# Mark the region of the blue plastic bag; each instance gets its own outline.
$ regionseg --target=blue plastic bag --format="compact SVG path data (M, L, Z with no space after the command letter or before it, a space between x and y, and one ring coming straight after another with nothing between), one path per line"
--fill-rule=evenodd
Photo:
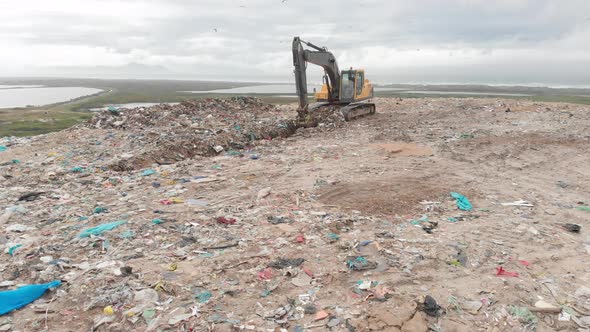
M2 145L0 145L0 152L6 151L8 148L6 146Z
M152 175L156 173L156 171L152 169L147 169L142 172L142 176L148 176Z
M3 315L17 309L21 308L34 301L43 295L47 289L56 287L60 285L62 281L56 280L45 284L35 284L23 286L18 289L0 292L0 315Z
M112 230L122 224L126 223L126 221L122 220L121 221L117 221L100 225L95 227L84 230L83 232L79 234L79 237L83 238L84 237L89 237L92 235L98 236L102 234L103 232Z
M70 171L70 172L75 173L80 173L84 172L84 168L80 166L77 166L73 167Z
M22 247L22 244L17 244L15 245L11 247L10 247L8 251L9 255L14 256L15 251L19 248Z
M473 207L469 200L464 196L456 192L451 192L450 195L457 200L456 201L457 206L460 210L467 211L471 211Z

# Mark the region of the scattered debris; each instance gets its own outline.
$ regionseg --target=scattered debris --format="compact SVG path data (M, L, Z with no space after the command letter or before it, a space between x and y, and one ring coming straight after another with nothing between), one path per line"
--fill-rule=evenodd
M42 195L46 193L47 192L30 192L20 196L18 199L18 201L33 201L37 199Z
M546 309L557 310L561 311L561 308L558 308L542 300L540 300L535 303L534 307L538 309Z
M517 206L530 207L534 207L534 204L531 204L530 202L522 200L517 201L504 203L501 203L502 206Z
M570 232L576 233L580 233L581 229L581 225L576 224L566 223L561 226Z
M327 311L321 310L316 313L314 317L314 321L317 321L322 320L328 317L329 315Z
M258 192L257 197L258 200L265 198L270 195L272 189L269 187L262 189Z
M525 326L532 327L536 325L538 321L537 317L528 309L524 307L516 306L510 306L509 309L511 314L520 320Z
M474 315L476 315L482 307L483 305L484 304L480 301L463 301L461 304L461 308L466 311Z
M295 277L291 279L291 283L296 286L298 287L302 287L310 285L312 278L306 274L304 273L300 273Z
M376 262L370 261L364 256L348 256L346 261L349 269L356 271L368 270L376 268L378 264Z
M424 301L421 305L421 310L425 312L428 315L432 317L439 317L441 308L438 304L434 298L429 295L427 295L424 300Z
M297 258L291 259L281 258L268 264L267 267L271 267L277 269L282 269L290 267L297 267L301 265L304 261L304 259L302 258Z
M217 221L219 224L228 225L233 225L238 221L234 218L219 217L218 216Z

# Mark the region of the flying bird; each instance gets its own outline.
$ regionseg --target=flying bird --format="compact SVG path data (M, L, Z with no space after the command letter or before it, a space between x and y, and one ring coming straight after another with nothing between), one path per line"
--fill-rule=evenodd
M217 33L218 32L217 28L214 28L213 31Z

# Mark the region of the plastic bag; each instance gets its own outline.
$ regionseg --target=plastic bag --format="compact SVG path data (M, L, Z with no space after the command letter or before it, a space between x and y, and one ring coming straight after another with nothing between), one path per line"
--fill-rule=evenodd
M93 235L97 236L102 234L103 232L112 230L122 224L126 223L126 221L120 220L122 221L117 221L100 225L95 227L84 230L83 232L79 234L79 237L83 238L84 237L89 237Z
M34 301L43 295L47 289L56 287L60 285L62 281L56 280L45 284L35 284L23 286L18 289L0 292L0 315L3 315L17 309L21 308Z
M451 192L450 195L457 200L456 201L457 206L460 210L467 211L471 211L473 207L469 200L464 196L456 192Z
M502 266L498 266L496 269L496 275L499 276L503 276L518 277L519 275L518 273L514 272L509 272L505 270L504 269Z

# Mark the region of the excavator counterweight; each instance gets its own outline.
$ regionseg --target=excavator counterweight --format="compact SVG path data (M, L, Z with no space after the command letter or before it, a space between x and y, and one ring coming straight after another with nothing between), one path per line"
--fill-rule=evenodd
M294 37L292 45L296 90L299 101L299 111L300 118L321 107L328 107L338 110L346 121L368 114L375 114L375 104L371 102L374 94L373 86L365 77L364 69L352 69L340 71L335 56L324 47L320 47L302 40L298 37ZM323 85L321 91L314 95L316 103L310 105L308 98L306 69L308 62L317 65L324 69ZM305 49L303 45L307 46L312 49Z

